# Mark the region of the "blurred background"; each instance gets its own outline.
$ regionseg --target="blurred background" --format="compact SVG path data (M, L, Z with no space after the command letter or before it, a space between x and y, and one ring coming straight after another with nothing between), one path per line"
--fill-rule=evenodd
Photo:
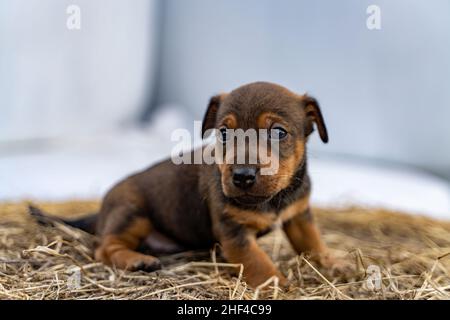
M99 198L118 180L169 155L175 143L171 141L171 131L179 127L194 131L193 120L201 120L209 97L216 93L229 91L245 83L262 80L281 84L299 93L307 92L319 99L330 134L330 143L323 146L315 135L310 141L310 168L313 179L313 200L315 204L330 206L357 205L383 207L444 218L450 218L450 100L450 2L446 0L425 1L415 0L346 0L340 1L240 0L38 0L1 0L0 5L0 201L14 201L24 199L47 200ZM370 30L366 24L370 4L380 7L381 29ZM68 28L68 19L73 19L73 12L67 9L74 4L79 10L79 29Z

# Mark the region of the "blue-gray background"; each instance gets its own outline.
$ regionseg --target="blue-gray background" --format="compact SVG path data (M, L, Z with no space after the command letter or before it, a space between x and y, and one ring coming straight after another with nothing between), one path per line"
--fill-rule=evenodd
M178 104L189 119L201 119L208 99L212 94L230 90L247 82L263 80L279 83L301 93L306 91L319 99L332 137L329 145L323 147L315 137L312 142L314 152L334 154L412 165L450 178L450 63L450 2L446 0L372 0L313 1L229 0L70 0L1 0L0 5L0 147L2 157L18 150L16 145L64 136L91 135L152 117L152 113L170 104ZM66 28L67 5L79 5L82 15L82 30L71 31ZM371 3L381 7L381 30L368 30L366 26L367 8Z
M450 41L450 1L438 1L364 1L356 0L334 1L238 1L168 0L165 5L162 65L158 101L175 101L185 104L199 116L205 101L205 93L228 90L243 83L263 79L280 83L300 92L307 91L317 97L322 105L330 131L331 144L320 150L396 161L420 166L450 176ZM366 9L372 3L381 8L381 30L370 31L366 27Z

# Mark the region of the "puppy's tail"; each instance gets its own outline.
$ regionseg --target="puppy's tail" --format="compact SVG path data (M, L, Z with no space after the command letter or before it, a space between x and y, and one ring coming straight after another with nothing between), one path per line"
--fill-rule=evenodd
M28 205L29 212L32 217L36 219L39 224L49 226L47 225L52 225L56 222L65 224L82 230L89 233L94 234L95 232L98 216L96 213L88 215L79 219L71 220L62 219L48 214L44 212L39 208L32 205Z

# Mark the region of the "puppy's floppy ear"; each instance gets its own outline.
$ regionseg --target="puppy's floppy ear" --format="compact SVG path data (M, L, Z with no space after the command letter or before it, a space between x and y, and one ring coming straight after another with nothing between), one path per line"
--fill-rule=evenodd
M306 118L306 135L309 135L313 130L313 123L315 123L318 129L321 140L325 143L327 143L329 139L328 140L328 135L326 127L319 105L318 101L314 98L307 95L302 96Z
M206 112L203 119L202 128L202 138L206 138L205 135L204 137L205 133L208 129L213 129L215 125L217 113L221 103L222 103L223 99L225 96L225 94L220 94L212 97L211 98L208 105Z

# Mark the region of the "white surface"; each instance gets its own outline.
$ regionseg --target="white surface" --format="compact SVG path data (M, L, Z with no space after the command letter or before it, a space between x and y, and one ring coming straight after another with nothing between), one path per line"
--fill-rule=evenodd
M310 159L310 170L313 186L312 199L313 203L328 206L343 206L351 204L376 207L381 207L413 213L423 214L439 218L450 219L450 190L448 182L426 173L406 168L380 166L345 160L338 160Z
M133 4L123 0L102 0L98 1L84 0L70 1L48 0L31 1L23 0L1 0L0 7L0 141L55 137L71 134L85 134L113 128L119 124L136 119L144 106L146 99L151 99L154 81L157 47L157 2L153 0L132 0ZM80 8L81 30L68 30L65 23L69 16L66 12L68 5L76 5Z
M81 198L99 198L118 180L135 171L145 168L155 161L168 157L172 148L176 143L170 141L170 134L173 129L182 127L192 129L183 121L185 117L173 108L165 108L147 128L126 130L114 133L105 133L101 135L62 139L54 142L45 149L19 153L16 149L16 154L6 154L4 146L0 151L0 200L17 200L21 199L54 200ZM448 183L433 176L407 169L389 168L349 161L322 158L313 154L308 158L313 184L313 203L326 206L358 205L383 207L428 215L440 218L450 219L450 195Z

